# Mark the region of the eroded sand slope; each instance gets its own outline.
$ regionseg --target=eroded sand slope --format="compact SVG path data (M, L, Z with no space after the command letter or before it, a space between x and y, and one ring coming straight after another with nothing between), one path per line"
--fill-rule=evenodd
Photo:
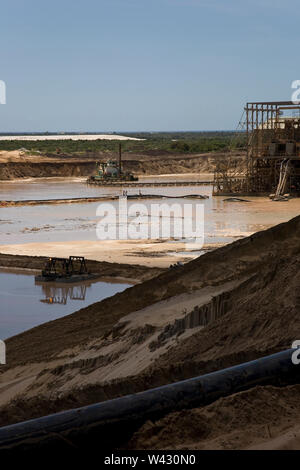
M130 393L222 368L290 347L292 342L300 337L300 295L298 287L300 280L300 216L290 221L208 253L178 269L169 270L154 278L69 316L41 326L10 339L7 343L8 351L8 365L0 377L0 423L4 424ZM247 393L257 397L257 409L264 408L265 399L270 401L270 388L264 387L261 392L253 390L224 399L223 419L218 432L208 418L220 401L200 410L189 410L182 426L184 439L173 446L188 445L201 448L250 446L255 441L236 439L233 434L229 444L223 435L243 429L236 422L240 402ZM152 448L171 447L163 435L180 432L180 415L172 414L160 422L161 438L150 440ZM260 441L272 437L286 425L291 410L284 400L281 424L267 436L262 430L271 419L270 414L258 423L260 431L251 433ZM128 446L144 448L145 436L157 434L154 423L146 423ZM287 398L298 391L297 386L290 393L286 387ZM188 420L195 423L195 430L189 429ZM280 390L274 389L274 404ZM255 427L255 418L252 414L251 422Z

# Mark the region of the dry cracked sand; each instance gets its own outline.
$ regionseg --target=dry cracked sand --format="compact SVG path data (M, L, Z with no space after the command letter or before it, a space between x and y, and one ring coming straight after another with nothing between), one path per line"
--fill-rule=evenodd
M300 280L300 216L289 221L207 253L177 269L164 270L122 292L61 319L40 326L7 340L7 366L1 369L0 382L0 425L6 424L135 392L220 369L291 347L292 342L300 337L300 292L298 288ZM223 398L205 407L172 413L155 422L146 422L122 447L133 449L183 449L296 448L300 446L300 385L279 388L271 386L258 387Z

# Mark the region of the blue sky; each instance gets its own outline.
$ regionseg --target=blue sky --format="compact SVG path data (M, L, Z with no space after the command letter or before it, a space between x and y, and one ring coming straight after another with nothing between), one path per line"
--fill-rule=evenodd
M296 0L140 0L11 0L1 4L0 28L0 79L7 83L7 105L0 105L0 132L13 131L53 131L60 130L93 131L191 130L235 129L246 101L291 99L291 81L299 79L298 58L300 3Z

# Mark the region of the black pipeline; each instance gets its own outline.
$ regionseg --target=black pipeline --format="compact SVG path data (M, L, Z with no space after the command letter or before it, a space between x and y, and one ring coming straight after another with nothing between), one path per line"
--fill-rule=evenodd
M0 452L22 453L36 454L42 451L44 457L54 449L64 452L73 452L99 449L104 450L115 449L127 442L131 435L136 430L148 419L154 420L172 411L206 405L221 397L258 385L267 384L283 385L289 383L298 383L300 379L300 366L294 365L291 358L295 349L288 350L205 375L166 385L135 394L39 418L0 428Z

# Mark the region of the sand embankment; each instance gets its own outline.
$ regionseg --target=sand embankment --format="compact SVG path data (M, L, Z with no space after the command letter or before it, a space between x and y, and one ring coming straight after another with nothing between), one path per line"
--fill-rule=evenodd
M8 180L17 178L40 177L72 177L89 176L95 173L96 162L101 161L105 161L109 158L117 158L116 155L107 153L89 154L80 156L76 156L30 154L22 151L0 151L0 180ZM159 155L123 153L123 170L131 172L137 175L150 175L192 173L199 173L212 175L215 168L215 159L227 159L229 155L222 153L215 153L191 155L172 155L158 152ZM241 154L237 165L238 171L242 173L245 169L244 155Z
M25 332L7 341L7 366L1 369L0 384L0 423L2 424L99 401L209 372L289 348L294 340L300 337L299 301L300 229L300 216L286 222L208 253L178 269L167 270L155 277L71 315ZM137 448L179 448L185 446L204 448L238 448L256 445L261 441L273 439L285 428L299 424L297 412L291 423L291 411L296 402L299 387L281 389L266 387L257 388L219 400L208 407L177 413L171 413L157 423L145 423L126 446ZM274 409L280 395L282 399L278 411ZM213 418L220 415L216 425ZM277 415L279 426L275 425Z
M299 450L300 444L300 405L299 401L300 385L294 385L281 388L277 388L272 386L258 387L226 397L220 399L208 406L200 408L175 412L155 422L147 422L131 439L123 449L133 449L220 450Z
M167 268L172 264L181 261L185 262L190 260L192 252L190 251L185 255L186 248L190 250L184 242L168 240L150 240L104 240L92 241L88 240L57 242L32 243L5 245L0 245L0 252L4 254L33 256L54 257L85 256L85 258L101 262L117 263L146 266L146 267ZM211 245L204 246L205 250L211 249Z
M63 176L72 177L89 176L95 172L96 158L88 157L83 158L75 157L53 156L32 155L19 151L0 151L0 180L8 180L20 178L55 177Z
M120 278L135 283L142 282L163 272L163 269L155 267L149 267L140 265L113 263L88 259L86 261L88 270L93 273L99 274L104 278L111 278L115 279ZM31 256L21 255L13 255L0 253L0 269L6 268L15 269L24 269L34 271L38 271L43 270L47 257L39 256L36 254Z

